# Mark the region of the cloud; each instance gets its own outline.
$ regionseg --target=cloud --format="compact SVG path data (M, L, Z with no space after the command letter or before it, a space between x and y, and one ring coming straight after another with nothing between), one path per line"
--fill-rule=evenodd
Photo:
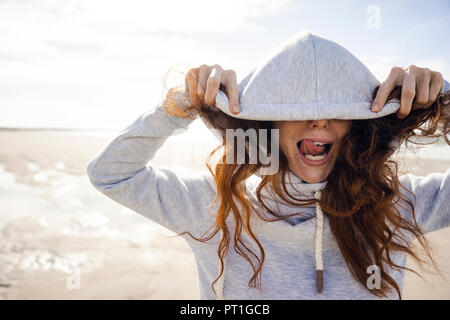
M43 43L55 48L61 51L78 52L86 52L91 53L95 51L101 51L103 47L100 45L82 43L70 42L51 40L44 40Z
M406 59L399 56L365 56L360 58L362 61L381 82L388 76L390 71L394 66L405 67L412 64L424 68L428 68L434 71L440 72L446 80L450 79L450 64L446 60L437 57L433 58L425 59Z
M108 112L116 118L108 118L101 126L116 127L128 120L134 109L136 114L149 106L148 100L159 101L163 74L174 64L218 63L231 65L229 57L215 48L210 36L215 35L219 41L222 34L238 33L243 30L264 31L263 19L289 10L294 2L290 0L266 0L194 1L168 0L159 2L135 0L124 1L90 0L25 0L21 1L0 1L0 68L2 75L0 82L0 104L6 110L2 122L15 123L20 120L28 125L34 121L61 126L74 124L91 127L98 123L98 117Z
M425 67L431 69L431 70L440 72L447 81L449 81L450 79L450 64L445 60L441 58L432 58L430 59L422 59L413 61L412 65L413 64L419 67Z
M412 27L412 30L421 30L429 28L441 27L444 26L446 21L448 22L449 18L450 20L450 15L446 15L446 16L438 18L432 19L428 21L418 24Z
M137 0L121 1L101 0L63 1L35 0L18 2L6 1L0 3L0 39L2 43L0 54L21 57L34 54L40 56L49 54L49 49L64 50L80 50L97 48L142 41L138 38L171 33L181 36L185 34L190 35L209 35L246 29L264 31L263 24L257 18L272 16L290 8L294 3L290 0L231 0L227 1L199 0L193 1L169 0L157 2Z

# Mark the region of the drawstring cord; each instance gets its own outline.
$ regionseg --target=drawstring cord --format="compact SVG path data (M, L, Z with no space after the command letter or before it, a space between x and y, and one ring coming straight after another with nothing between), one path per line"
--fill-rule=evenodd
M316 272L316 283L318 292L322 294L323 288L323 267L322 248L323 226L323 212L321 206L317 201L316 206L316 225L315 248ZM315 192L315 199L320 200L321 195L321 191L319 190Z

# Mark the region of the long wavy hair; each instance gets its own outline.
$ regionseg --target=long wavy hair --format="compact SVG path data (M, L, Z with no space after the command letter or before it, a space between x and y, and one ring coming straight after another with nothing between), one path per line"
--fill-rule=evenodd
M398 176L398 163L391 157L401 143L426 144L420 137L444 138L449 146L450 91L440 94L435 102L427 109L414 109L405 119L398 119L396 114L368 120L353 120L348 134L341 139L338 153L333 170L328 177L320 199L297 199L288 192L285 183L285 175L289 169L287 159L280 151L279 170L275 175L264 175L255 193L260 207L254 206L249 200L245 186L246 179L255 174L265 165L261 163L249 164L248 141L245 164L226 164L225 129L268 129L268 150L270 150L270 131L274 122L246 120L230 117L213 106L208 106L202 102L200 106L189 105L190 100L183 101L183 108L179 107L172 95L186 89L181 86L170 89L164 106L169 114L181 117L202 117L206 124L222 134L223 142L209 154L206 164L216 182L217 194L211 206L220 201L214 224L199 237L195 237L188 230L177 235L188 234L197 241L205 242L211 239L220 231L222 236L217 250L221 265L219 276L210 284L215 295L214 285L222 275L224 268L224 260L232 240L236 252L250 264L254 273L248 282L248 286L261 289L261 271L265 257L265 252L250 224L250 215L255 214L268 223L300 214L280 215L262 201L261 192L264 187L272 190L286 203L300 207L315 205L318 201L329 221L330 227L351 274L366 288L368 265L378 265L381 276L380 289L367 289L377 297L386 297L394 288L401 300L400 287L390 275L389 270L409 270L419 275L415 270L396 264L391 257L394 252L403 252L413 257L419 265L430 264L437 270L431 248L416 220L413 204L400 190L413 193L400 183ZM243 228L259 248L259 255L246 246L241 238ZM401 87L396 87L387 100L400 99ZM236 223L231 233L225 221L231 213ZM398 211L400 206L411 212L411 219L407 219ZM218 150L223 150L218 163L212 164L212 157ZM419 248L411 246L415 239L420 244ZM417 253L420 246L424 253L424 258ZM193 89L197 95L195 83L191 82ZM220 90L226 92L226 88L221 85ZM373 93L374 98L378 90L378 86Z

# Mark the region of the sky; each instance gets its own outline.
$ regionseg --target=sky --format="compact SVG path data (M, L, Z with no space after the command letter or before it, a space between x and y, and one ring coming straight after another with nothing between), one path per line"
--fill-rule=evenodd
M239 82L254 65L282 42L300 30L305 29L340 43L366 64L379 80L383 81L393 66L405 67L412 64L441 72L446 80L450 79L450 0L437 1L338 1L248 0L203 0L125 1L103 0L0 0L0 127L100 128L120 131L141 114L155 107L163 97L163 77L173 66L185 71L203 64L219 64L225 69L236 70ZM169 77L168 88L184 78ZM195 130L201 130L201 122L196 121Z

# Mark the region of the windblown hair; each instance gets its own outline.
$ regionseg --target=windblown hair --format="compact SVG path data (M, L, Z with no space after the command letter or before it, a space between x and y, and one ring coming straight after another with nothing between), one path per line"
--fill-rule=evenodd
M331 230L352 275L366 288L367 269L371 264L380 267L381 285L379 289L367 289L377 297L387 297L394 289L401 300L400 287L390 275L390 270L407 270L418 273L391 260L393 252L403 252L413 257L421 265L431 263L436 269L431 248L416 220L413 203L402 193L401 188L413 195L398 179L398 163L391 157L401 143L421 143L421 137L437 138L444 136L446 143L450 145L448 137L450 116L450 91L440 94L431 107L424 109L413 109L405 119L398 119L396 114L368 120L352 120L351 130L339 142L339 150L334 167L321 194L321 199L298 199L288 193L285 183L285 175L289 169L287 159L280 151L279 170L276 174L263 176L256 192L259 208L249 201L245 185L245 180L265 166L261 163L249 164L247 147L245 164L226 164L225 129L269 129L268 146L270 151L270 129L274 127L271 121L244 120L231 117L214 107L204 104L194 107L185 100L183 109L178 107L171 95L183 87L168 92L166 111L177 116L200 116L209 126L222 132L223 142L208 155L207 166L216 181L217 195L213 203L220 201L215 223L198 238L186 231L178 235L187 233L196 240L203 242L210 240L220 231L222 235L217 251L221 264L220 273L210 286L216 295L214 285L223 273L224 261L232 239L235 251L251 264L254 274L248 281L249 287L261 288L261 271L265 256L264 250L250 224L250 215L255 214L268 223L300 214L281 215L271 210L260 197L262 189L267 188L278 195L285 202L300 208L313 205L318 201L329 221ZM259 255L247 247L240 238L243 227L259 248ZM221 161L213 167L211 163L212 156L220 149L224 150ZM234 218L236 225L232 233L225 222L230 213ZM413 240L418 240L426 258L421 257L412 245ZM387 100L400 99L401 87L396 87ZM400 213L398 207L402 207L410 212L409 219ZM262 208L273 217L267 217ZM226 88L221 85L220 89L226 93ZM373 93L374 98L378 90L378 86Z

